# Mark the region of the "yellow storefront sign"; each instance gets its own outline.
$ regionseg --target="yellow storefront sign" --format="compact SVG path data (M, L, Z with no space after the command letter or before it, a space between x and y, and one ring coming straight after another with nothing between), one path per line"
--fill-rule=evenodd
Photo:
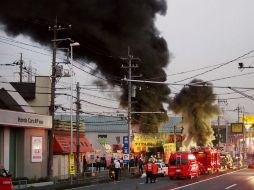
M146 134L136 133L134 135L133 147L134 145L134 152L148 151L148 148L151 147L161 146L162 144L168 140L168 136L167 134L159 133L154 134L150 133Z
M247 129L251 128L254 123L254 116L252 115L245 115L245 116L241 118L241 122L245 123L244 124L244 127Z
M70 154L69 157L69 163L70 169L69 167L70 174L75 174L75 165L74 158L74 154Z

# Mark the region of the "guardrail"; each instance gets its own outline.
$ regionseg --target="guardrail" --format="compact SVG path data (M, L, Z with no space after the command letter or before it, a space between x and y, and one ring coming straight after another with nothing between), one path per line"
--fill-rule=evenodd
M16 180L18 181L14 181L12 182L14 187L14 190L27 189L27 180Z
M108 182L113 180L110 177L110 170L106 169L107 170L95 171L89 171L85 172L82 174L73 176L72 180L72 184L82 185L86 186L86 185L102 183ZM28 180L21 180L13 181L14 189L17 190L25 190L32 186L37 189L44 189L47 185L47 189L54 189L54 187L60 187L68 185L70 185L70 175L63 175L59 176L55 176L53 181L51 181L51 184L38 183L39 185L33 184L28 184ZM130 168L122 168L119 173L119 180L122 180L126 178L133 177L137 176L138 172L138 168L136 167L132 167ZM41 184L41 187L39 186Z

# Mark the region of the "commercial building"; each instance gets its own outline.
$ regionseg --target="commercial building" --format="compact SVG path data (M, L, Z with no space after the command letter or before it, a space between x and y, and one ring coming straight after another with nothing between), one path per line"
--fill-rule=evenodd
M0 76L0 163L11 173L14 178L21 177L36 178L47 177L48 143L48 130L52 128L52 117L48 115L49 111L50 93L49 95L50 83L50 77L36 77L35 83L10 83Z

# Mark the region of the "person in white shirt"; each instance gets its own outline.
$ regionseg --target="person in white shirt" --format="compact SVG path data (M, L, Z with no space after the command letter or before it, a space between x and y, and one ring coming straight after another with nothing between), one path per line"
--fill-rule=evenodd
M114 171L115 169L115 179L117 182L118 178L120 169L120 162L118 160L114 160L115 167Z

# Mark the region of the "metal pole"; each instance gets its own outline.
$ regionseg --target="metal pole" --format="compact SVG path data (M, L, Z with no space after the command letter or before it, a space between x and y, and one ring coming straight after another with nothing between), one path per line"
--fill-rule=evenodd
M128 148L129 152L129 156L131 152L130 148L131 146L131 92L132 94L131 89L132 89L131 86L131 81L129 81L128 84L128 130L129 146ZM131 74L132 76L131 67L132 67L131 62L130 47L128 47L128 65L129 63L128 68L129 66L128 75L129 73L128 79L130 80L132 79Z
M77 153L76 157L77 167L77 173L79 176L80 172L80 161L79 157L80 153L80 148L79 135L80 119L80 114L79 116L80 110L80 91L79 82L77 82L76 91L77 91L77 95L76 110L76 145Z
M69 46L71 47L71 93L70 108L70 142L71 140L70 145L70 153L72 156L73 152L73 122L72 124L73 120L72 116L73 114L73 46ZM70 176L71 183L72 185L72 180L73 176L71 173Z
M71 141L70 145L71 144L70 150L70 154L73 155L73 81L74 83L73 78L73 48L74 46L78 46L81 45L77 42L75 42L70 44L71 50L71 94L70 111L70 134L71 132L70 137ZM70 175L71 184L72 184L73 178L73 174Z
M218 115L217 122L218 122L217 133L217 137L218 139L217 138L218 147L220 147L220 128L219 130L220 126L220 115ZM220 110L220 100L218 97L218 104Z
M245 139L246 141L245 136L246 136L245 131L245 117L244 119L245 115L245 111L243 106L243 119L242 117L243 123L243 161L245 158Z
M174 124L174 143L177 151L177 147L176 136L176 126Z

